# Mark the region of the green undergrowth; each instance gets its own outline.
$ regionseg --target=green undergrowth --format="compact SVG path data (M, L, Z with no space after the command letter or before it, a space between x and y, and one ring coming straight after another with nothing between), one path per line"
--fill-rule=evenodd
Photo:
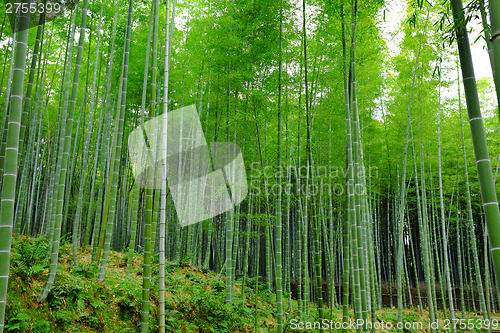
M101 282L97 280L99 268L90 264L91 252L89 248L79 251L79 266L73 266L71 244L61 244L57 275L52 289L44 303L38 300L48 273L49 262L48 255L50 248L49 242L44 238L21 237L13 243L5 325L5 332L139 332L142 297L142 256L134 254L130 277L126 277L126 262L125 253L110 251L105 280ZM245 286L245 298L241 299L241 283L235 283L235 301L230 304L225 304L225 282L218 275L211 271L198 269L183 262L166 262L165 286L166 298L166 327L168 332L253 332L255 307L253 290ZM260 290L259 295L258 307L260 331L267 332L274 324L273 314L275 298L269 292ZM158 332L158 280L153 277L150 297L151 303L150 332ZM153 276L158 277L158 261L156 256L153 260Z
M89 248L79 251L79 266L73 266L71 244L62 244L56 280L46 301L39 303L38 298L46 280L49 264L48 255L50 244L44 237L34 238L20 236L13 244L5 326L5 332L37 332L41 333L58 332L139 332L142 297L142 278L141 255L134 255L130 277L126 276L125 253L110 251L105 281L97 282L99 268L90 264L91 253ZM264 282L259 282L256 303L257 278L246 278L244 282L236 281L234 289L234 302L225 305L225 283L213 272L196 268L184 262L166 262L166 332L256 332L272 332L276 329L275 306L275 294L268 291ZM317 311L311 302L307 319L302 319L295 300L289 301L286 293L284 299L284 332L319 332L307 327L317 321ZM158 332L158 281L154 277L150 295L151 305L150 332ZM405 308L403 316L403 323L429 323L428 312ZM385 308L377 311L376 321L397 324L397 309ZM324 309L324 315L330 324L340 323L342 319L342 308ZM415 325L411 327L403 332L429 332ZM153 276L158 276L157 256L153 261ZM482 317L477 313L468 313L466 319L477 319ZM376 332L389 332L393 330L376 329ZM446 324L441 318L440 327ZM336 328L327 332L338 332ZM352 308L349 317L353 318ZM257 323L254 317L257 310ZM470 332L481 330L464 330Z

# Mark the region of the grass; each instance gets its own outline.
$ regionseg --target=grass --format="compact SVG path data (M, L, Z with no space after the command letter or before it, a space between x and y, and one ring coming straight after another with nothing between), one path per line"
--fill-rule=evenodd
M135 254L130 277L125 276L125 253L110 251L105 281L97 282L98 267L90 265L91 253L89 247L79 251L79 266L72 266L72 249L70 244L62 244L56 279L53 288L45 302L39 302L38 297L44 285L48 271L48 260L49 242L43 238L29 238L21 236L19 241L14 241L12 250L5 332L139 332L142 293L141 256ZM235 299L232 304L225 304L225 285L214 272L201 270L186 264L175 262L166 262L166 323L168 332L254 332L255 308L258 312L257 332L272 332L275 328L275 295L259 286L258 300L255 304L255 279L247 278L244 286L237 280L234 291ZM285 318L285 332L318 332L312 326L317 319L317 313L313 303L309 306L309 316L302 324L304 329L299 330L300 316L296 300L292 300L290 309L288 301L284 304ZM419 327L418 322L427 327L429 321L428 313L424 310L421 314L417 309L405 309L403 314L404 332L430 332ZM379 325L375 332L391 332L386 323L391 323L394 328L397 324L397 310L393 308L384 308L377 311L376 321ZM150 332L158 332L158 315L157 280L153 279L153 285L150 297L151 301ZM339 325L342 321L342 308L325 309L325 314L331 325ZM476 320L483 318L477 313L467 313L466 319ZM444 314L440 312L439 328L445 328ZM153 273L155 277L159 266L154 260ZM466 332L482 331L478 329L465 329ZM242 287L245 297L241 299ZM354 318L351 309L349 318ZM339 331L334 327L330 332Z

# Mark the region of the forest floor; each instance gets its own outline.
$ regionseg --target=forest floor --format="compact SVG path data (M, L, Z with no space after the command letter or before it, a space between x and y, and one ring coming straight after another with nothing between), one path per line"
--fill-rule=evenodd
M48 271L47 254L50 246L44 238L21 238L13 243L5 325L5 332L138 332L141 320L142 286L142 275L141 256L135 254L130 276L126 275L125 253L110 251L105 280L98 283L98 267L90 265L91 253L89 248L78 251L79 265L73 266L71 244L61 244L57 275L52 289L46 301L40 302L38 298L44 285ZM225 304L225 281L212 271L198 269L185 263L166 262L166 327L168 332L255 332L255 325L258 332L272 332L276 326L275 309L275 294L265 290L264 284L259 284L256 303L255 287L256 279L247 278L243 290L241 281L236 281L234 289L235 300L230 304ZM296 299L291 302L284 300L285 332L317 332L311 328L318 314L312 303L310 309L310 318L301 322ZM428 332L429 320L428 311L414 308L403 310L404 332ZM388 306L376 311L376 332L391 332L398 326L397 310ZM324 309L330 332L337 332L342 320L342 308ZM156 292L151 292L150 332L158 332L158 300ZM465 318L478 326L482 317L479 313L467 312ZM447 320L441 319L435 324L446 331ZM157 276L158 263L155 259L152 268L152 277ZM157 279L152 278L152 290L157 290ZM481 332L481 330L466 328L465 332ZM500 322L499 314L495 314L491 317ZM255 307L258 311L258 320L255 324ZM461 319L461 313L457 310L457 316ZM351 309L350 318L354 317ZM445 316L440 311L440 318Z

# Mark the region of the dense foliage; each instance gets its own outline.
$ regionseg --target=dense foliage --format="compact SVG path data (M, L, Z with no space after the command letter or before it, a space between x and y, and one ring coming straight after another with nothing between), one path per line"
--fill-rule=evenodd
M105 280L110 250L126 252L126 274L131 274L135 252L143 256L141 311L135 315L143 333L149 331L151 315L158 316L159 331L164 331L172 317L164 297L171 283L164 260L184 262L225 275L225 303L240 302L234 291L235 279L255 279L255 303L259 297L259 283L276 292L276 328L281 333L287 321L285 303L291 304L291 288L297 287L298 313L303 320L309 316L309 302L316 303L318 318L327 318L327 311L342 305L346 322L350 306L356 319L370 320L383 303L382 285L387 290L390 306L397 304L400 321L405 307L417 304L428 307L431 321L437 314L436 288L441 296L439 305L455 319L454 309L478 307L486 320L500 306L494 272L500 265L496 252L500 223L495 191L500 158L498 98L494 78L462 79L467 72L466 27L482 27L473 43L485 44L495 58L496 36L487 19L489 8L482 0L470 1L462 11L460 1L443 2L405 1L398 4L377 0L363 1L272 0L121 1L84 0L45 21L44 15L31 15L30 29L15 29L14 16L0 12L1 119L0 136L1 215L0 228L0 311L4 312L11 241L27 235L38 237L34 243L18 243L10 273L27 280L37 279L48 267L48 278L38 300L55 303L62 288L57 283L60 242L72 241L74 271ZM182 228L170 190L143 186L135 177L127 146L130 133L152 118L192 105L196 107L207 142L234 142L241 148L248 184L248 197L232 211ZM184 305L203 313L203 297L199 296ZM247 325L261 325L256 311L247 313ZM79 251L90 246L91 262L81 263ZM427 286L415 300L409 289L422 283ZM218 322L217 316L209 312L203 322ZM160 302L158 312L149 310L152 300ZM194 317L189 321L199 328L204 324ZM472 105L477 94L479 98L476 109ZM483 130L471 122L485 124Z

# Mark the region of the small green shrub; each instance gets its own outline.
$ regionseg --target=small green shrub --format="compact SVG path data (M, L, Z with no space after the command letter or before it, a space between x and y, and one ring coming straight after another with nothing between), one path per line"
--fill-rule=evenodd
M92 278L97 276L98 271L98 267L96 264L92 264L88 267L80 265L74 267L73 270L73 274L77 276L80 276L86 278Z
M195 274L191 272L187 272L189 273L186 273L186 278L192 281L197 283L201 283L201 281L200 277L199 277Z
M22 332L26 330L29 326L29 324L30 316L23 310L22 310L18 312L17 311L16 315L8 319L6 324L5 325L5 332Z
M213 279L211 282L211 286L214 290L218 292L222 292L225 291L226 285L222 282L216 279Z
M52 332L50 322L47 321L40 318L33 328L33 332L38 333L48 333Z
M53 316L54 316L55 322L57 324L58 328L62 328L67 325L72 323L76 318L74 313L70 311L60 310L62 311L55 312Z
M50 247L48 240L44 237L32 238L30 237L26 238L22 237L21 239L13 242L11 257L12 255L12 272L20 277L24 281L30 280L41 276L44 271L48 268L49 262L49 258L48 254Z
M71 307L75 307L79 303L78 300L83 289L80 285L57 285L52 288L47 298L47 303L51 309L61 309L64 305L68 305Z
M78 317L76 321L80 323L85 323L85 325L89 327L98 331L102 331L104 328L104 323L100 320L94 316L85 312L81 314L80 313L79 319Z
M120 319L125 320L133 319L134 321L138 321L139 317L139 310L138 303L135 298L131 297L121 297L117 302L117 304L119 308L119 315Z
M267 289L266 283L267 282L263 281L262 277L256 278L258 277L249 277L245 279L245 284L253 290L255 290L257 286L257 283L258 281L259 293Z

